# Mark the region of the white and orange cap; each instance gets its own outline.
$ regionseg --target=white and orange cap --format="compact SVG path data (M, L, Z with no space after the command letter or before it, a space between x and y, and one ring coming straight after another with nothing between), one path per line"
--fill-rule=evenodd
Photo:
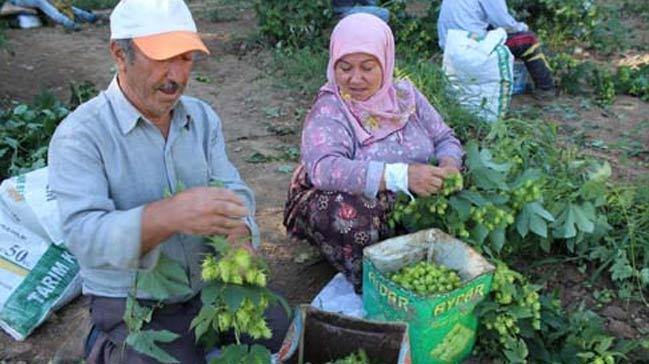
M139 49L148 57L155 60L165 60L189 51L198 51L209 54L208 49L199 37L195 23L187 6L183 0L121 0L115 7L110 16L111 40L131 38Z

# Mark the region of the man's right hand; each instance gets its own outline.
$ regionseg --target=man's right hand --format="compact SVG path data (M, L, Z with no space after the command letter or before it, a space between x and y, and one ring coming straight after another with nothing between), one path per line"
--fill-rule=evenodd
M191 235L222 235L229 236L247 227L244 220L249 213L241 198L230 190L224 188L210 187L195 187L179 193L171 198L172 208L170 212L175 216L176 231Z

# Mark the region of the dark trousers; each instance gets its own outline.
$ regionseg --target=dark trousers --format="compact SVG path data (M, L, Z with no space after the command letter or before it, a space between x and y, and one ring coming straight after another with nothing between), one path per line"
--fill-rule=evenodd
M536 88L543 90L550 90L554 89L554 83L552 74L546 58L541 48L541 45L536 35L531 32L517 32L509 35L506 44L515 57L523 60Z
M96 296L90 296L90 311L93 328L87 340L86 351L86 364L115 364L119 363L138 364L158 363L155 359L134 350L125 343L128 331L123 319L126 303L126 298L112 298ZM200 294L188 301L174 304L167 304L160 308L155 309L150 323L145 323L142 330L169 330L181 336L172 342L158 345L165 351L174 357L181 363L201 364L206 362L204 348L196 343L194 331L189 328L192 320L197 314L201 307ZM268 347L272 352L278 351L289 325L288 317L282 308L277 305L269 308L265 314L273 335L269 340L254 342ZM140 305L154 305L151 301L140 300ZM243 339L244 343L250 344L254 341Z

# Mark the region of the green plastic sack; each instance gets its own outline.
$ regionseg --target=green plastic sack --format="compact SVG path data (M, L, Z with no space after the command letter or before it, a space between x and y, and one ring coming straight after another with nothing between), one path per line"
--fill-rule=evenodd
M469 246L461 241L437 229L431 229L390 239L364 249L363 268L363 305L369 319L408 322L413 364L456 363L469 356L474 346L478 319L474 311L475 306L484 299L491 289L494 266ZM448 267L458 271L463 283L461 287L448 293L426 296L420 296L398 285L387 277L387 274L423 260L428 260Z

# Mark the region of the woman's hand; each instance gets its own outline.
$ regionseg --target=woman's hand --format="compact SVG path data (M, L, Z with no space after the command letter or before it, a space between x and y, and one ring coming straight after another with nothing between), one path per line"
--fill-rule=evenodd
M408 167L408 186L409 190L420 196L426 197L440 190L443 182L443 178L445 171L441 168L425 164L410 164Z
M459 173L460 173L460 171L458 167L458 163L454 158L450 157L442 157L440 161L439 167L445 171L443 177L454 174Z
M454 160L443 158L439 167L432 166L427 164L410 164L408 168L408 184L409 190L422 197L426 197L438 192L442 188L444 178L449 175L460 172Z

